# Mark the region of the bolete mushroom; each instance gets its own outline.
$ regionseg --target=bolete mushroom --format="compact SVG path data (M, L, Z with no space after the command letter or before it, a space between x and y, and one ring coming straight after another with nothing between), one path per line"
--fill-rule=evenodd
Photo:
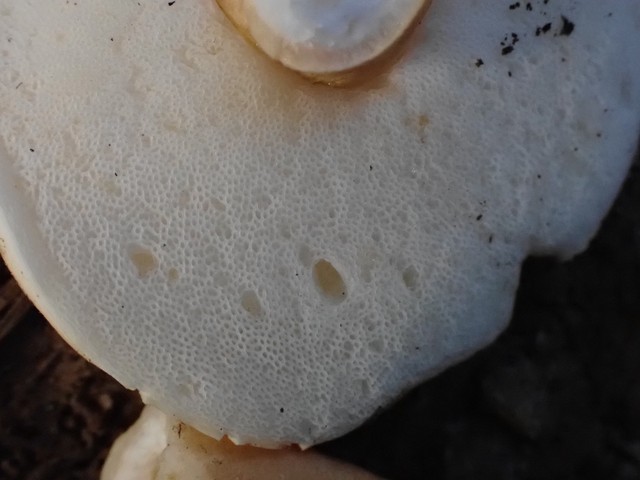
M619 188L637 145L640 122L640 13L635 0L514 3L456 0L435 2L416 31L415 46L373 86L337 90L307 82L248 46L215 3L209 0L84 2L0 0L0 31L4 33L0 77L0 248L11 270L39 308L70 344L129 388L138 389L145 400L210 436L262 446L313 445L349 431L413 386L488 344L508 322L522 260L529 254L552 254L566 258L584 249ZM352 67L329 58L326 73ZM294 65L290 67L305 73L317 71Z

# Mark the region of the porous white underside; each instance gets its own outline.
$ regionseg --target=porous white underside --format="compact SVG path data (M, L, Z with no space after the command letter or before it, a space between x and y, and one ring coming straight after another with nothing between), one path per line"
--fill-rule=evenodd
M307 85L245 44L210 0L148 1L0 0L0 247L25 288L57 329L78 349L128 387L140 389L146 400L216 438L227 432L236 440L271 445L290 442L313 444L347 432L410 387L487 344L507 324L522 260L528 253L574 254L586 245L621 184L636 145L640 118L639 13L636 0L532 2L533 11L508 9L509 1L436 0L421 28L419 44L374 90L343 91ZM333 264L346 284L343 298L327 298L314 283L313 264L322 258ZM502 55L500 42L513 32L520 36L512 54ZM577 25L571 36L557 36L563 14ZM551 32L536 37L536 27L553 21Z

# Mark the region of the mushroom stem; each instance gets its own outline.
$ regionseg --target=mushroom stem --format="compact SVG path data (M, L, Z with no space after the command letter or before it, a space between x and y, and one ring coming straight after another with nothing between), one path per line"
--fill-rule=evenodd
M100 480L232 480L240 478L247 480L303 479L308 480L377 480L376 476L359 468L329 458L312 451L302 451L293 447L277 450L271 450L248 446L236 446L228 440L217 441L164 414L153 407L147 406L138 421L116 441L105 463Z
M332 86L348 86L366 81L386 70L402 56L415 29L421 22L432 0L331 0L216 0L222 10L241 33L254 45L272 59L316 83L322 83Z

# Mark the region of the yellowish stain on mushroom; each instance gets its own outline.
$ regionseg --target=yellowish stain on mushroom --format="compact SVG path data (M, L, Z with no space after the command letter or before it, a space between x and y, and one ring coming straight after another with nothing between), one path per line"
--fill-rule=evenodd
M245 311L246 311L251 315L256 317L261 315L263 311L259 299L257 295L254 291L245 291L241 296L241 304Z
M338 303L344 300L347 292L346 286L342 277L336 268L327 260L321 259L313 266L313 276L315 284L321 293L328 299L334 302Z
M156 257L149 249L139 246L134 246L130 248L129 257L136 270L137 274L140 278L147 278L156 270L158 263Z
M425 143L427 136L427 130L430 124L430 118L425 114L418 114L420 115L408 117L404 122L405 126L410 130L414 131L418 137L421 143Z
M110 195L118 197L122 195L122 190L119 186L114 179L108 179L103 182L100 185L103 190Z
M184 208L188 207L190 201L191 195L189 191L188 190L184 190L179 193L178 200L178 206L182 208Z
M173 283L177 282L180 276L179 271L175 268L170 268L167 272L167 277L170 282Z

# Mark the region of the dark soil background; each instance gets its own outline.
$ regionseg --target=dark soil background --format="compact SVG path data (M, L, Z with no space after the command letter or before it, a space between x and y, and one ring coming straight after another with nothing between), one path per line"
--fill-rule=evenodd
M640 161L636 161L625 188L587 252L564 264L546 258L526 261L511 327L490 347L417 389L385 413L348 436L320 447L323 451L362 465L389 479L474 480L640 479ZM136 418L142 406L134 393L126 391L113 380L79 358L28 304L11 282L6 269L0 263L0 479L95 479L112 440Z

